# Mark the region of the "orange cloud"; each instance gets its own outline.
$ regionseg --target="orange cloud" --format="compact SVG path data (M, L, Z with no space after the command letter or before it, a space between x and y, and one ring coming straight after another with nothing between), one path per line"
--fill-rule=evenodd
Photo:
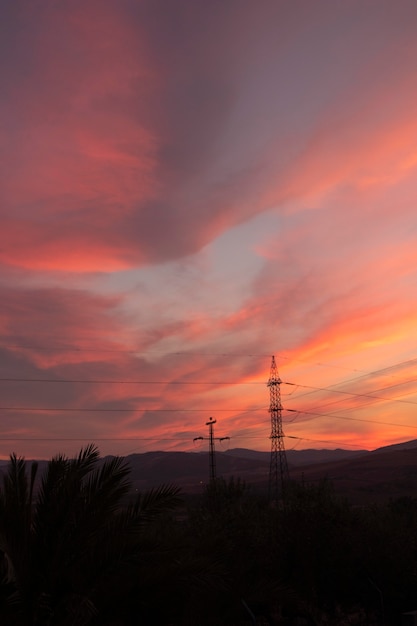
M181 11L152 2L73 1L35 6L25 1L6 8L4 87L0 115L6 122L1 131L0 207L2 292L0 367L4 378L66 378L73 383L38 383L3 381L4 406L45 407L45 414L13 410L5 415L2 434L13 438L32 437L32 443L17 442L28 450L37 436L114 438L103 451L114 452L118 437L152 438L151 447L192 448L192 438L202 432L213 410L220 432L232 436L242 446L269 449L268 387L247 384L268 379L271 352L283 353L282 378L321 389L285 389L285 405L307 413L285 414L285 430L305 440L317 438L368 445L411 434L413 404L396 402L402 397L414 398L411 370L397 373L398 388L389 389L386 372L350 383L353 370L369 371L411 357L415 324L415 189L416 145L413 8L404 13L392 8L371 18L363 7L313 9L308 2L297 10L270 2L262 13L248 3L243 7L185 2ZM231 228L263 212L265 219L247 223L244 231ZM339 396L324 388L332 385L353 395ZM98 409L84 414L64 410L73 407ZM258 256L253 269L248 267L254 249ZM265 217L268 210L276 212L276 222ZM143 445L120 442L120 449ZM53 445L40 441L38 451ZM383 400L363 397L380 393ZM184 268L169 261L183 259Z

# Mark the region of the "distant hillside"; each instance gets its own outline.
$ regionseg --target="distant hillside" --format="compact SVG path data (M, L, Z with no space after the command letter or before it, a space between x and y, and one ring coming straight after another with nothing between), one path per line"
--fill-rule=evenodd
M403 450L417 448L417 439L414 439L409 441L397 444L393 444L379 448L373 451L374 455L375 453L377 454L382 452L393 451Z
M417 497L417 439L404 443L387 446L370 452L363 450L353 452L341 449L333 450L288 450L287 454L291 480L313 484L325 478L330 480L338 493L347 497L351 502L359 504L386 501L390 498L405 496ZM201 493L204 485L208 483L209 467L209 452L170 452L157 451L139 454L133 454L125 457L132 469L131 477L135 490L143 490L166 483L173 483L190 493ZM270 453L238 448L223 452L216 452L215 458L217 475L226 478L239 477L254 488L267 490L269 474ZM46 461L39 461L39 477L46 465ZM2 465L0 472L5 471Z
M151 452L131 455L127 457L132 469L132 477L136 488L140 489L158 485L162 482L174 482L189 491L197 491L208 481L209 469L209 456L207 452L201 453L173 452ZM248 482L257 482L261 478L267 477L269 468L269 458L264 460L237 457L227 453L217 452L215 456L217 475L226 477L239 476Z
M192 453L182 452L150 452L142 454L135 454L127 457L132 469L132 475L137 489L149 486L154 486L163 482L175 482L188 490L199 489L201 485L207 482L209 470L209 458L207 452ZM239 476L247 482L259 484L268 480L269 473L270 453L245 449L233 449L226 452L216 452L216 470L218 475L227 478ZM330 461L353 457L361 453L342 450L304 450L287 452L289 466L302 466L316 462Z
M353 503L362 504L372 502L376 503L403 496L417 497L417 442L414 442L414 447L403 444L385 447L353 458L333 462L310 465L293 469L292 478L296 480L303 480L307 482L315 482L325 478L329 479L335 487L336 491L345 496Z
M294 466L308 465L314 463L326 462L350 458L369 452L366 450L356 450L356 451L341 449L330 450L326 449L307 449L305 450L287 450L286 453L287 460L289 465ZM270 456L270 452L265 452L257 451L241 448L236 448L227 451L225 454L242 458L255 459L260 461L269 462Z
M417 441L413 441L378 449L374 451L321 450L287 451L291 479L308 483L314 483L325 478L330 479L337 491L355 503L377 502L403 496L417 497ZM144 454L132 455L128 457L132 470L132 476L136 488L140 489L166 482L173 482L181 486L185 491L198 492L208 480L209 464L208 453L163 452L152 452ZM268 484L270 453L243 449L234 449L227 452L216 452L216 463L217 475L225 478L240 477L255 488L266 489Z

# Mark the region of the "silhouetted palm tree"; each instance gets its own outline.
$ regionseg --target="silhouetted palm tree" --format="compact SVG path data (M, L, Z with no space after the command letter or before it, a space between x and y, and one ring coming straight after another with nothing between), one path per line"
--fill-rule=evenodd
M119 578L126 580L126 574L149 550L145 530L152 521L178 504L178 489L172 486L164 486L139 495L130 503L125 502L132 486L128 478L130 470L124 459L116 456L100 462L98 449L93 445L88 445L73 460L59 454L49 462L38 489L34 489L38 466L33 462L29 471L25 460L12 455L0 492L0 548L2 559L0 574L3 578L0 599L4 601L0 613L0 622L13 626L87 625L97 613L103 593L109 593Z

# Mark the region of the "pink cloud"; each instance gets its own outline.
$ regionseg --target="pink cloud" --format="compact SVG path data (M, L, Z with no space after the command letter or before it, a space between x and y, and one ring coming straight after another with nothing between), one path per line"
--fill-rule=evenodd
M358 2L337 8L331 1L318 10L309 2L287 5L266 1L262 9L248 1L213 5L184 0L176 7L154 2L17 2L6 10L4 90L0 113L7 122L1 130L0 213L3 310L0 319L2 343L1 372L35 378L46 375L71 379L119 380L119 384L4 385L3 398L12 406L95 407L103 413L7 413L4 435L17 436L128 436L172 437L171 446L187 446L214 409L223 410L218 423L230 435L268 430L267 389L233 384L267 377L270 353L282 350L288 357L284 371L295 378L304 373L298 362L325 358L351 364L356 354L367 354L364 370L385 350L384 360L396 361L415 328L415 194L416 142L414 66L416 47L412 4L400 10L386 2L378 14ZM225 274L205 281L209 267L198 266L193 282L180 289L168 283L178 268L150 275L146 298L139 280L125 297L99 295L101 289L123 293L127 270L191 256L234 226L270 209L280 214L279 226L255 247L264 264L253 279L242 280L228 306L215 300L230 287L229 258L224 254ZM384 440L386 431L372 426L305 418L288 427L310 435L315 421L318 434ZM380 413L388 421L394 407L351 398L337 404L341 410ZM123 380L160 380L160 385L126 385ZM232 381L224 385L181 385L201 380ZM105 276L80 276L92 272L115 272L110 288ZM317 387L323 384L316 372L310 378ZM332 399L324 393L315 399L325 404ZM228 252L233 262L237 235ZM214 280L223 281L223 289L215 290Z
M415 95L408 62L399 74L395 58L411 54L391 43L384 81L379 83L380 66L389 53L381 51L379 38L373 54L374 61L355 71L332 105L323 102L300 145L283 164L282 126L277 111L271 121L269 139L260 150L251 151L252 136L244 126L245 149L237 153L231 145L223 146L220 139L239 110L241 98L248 98L260 60L270 69L276 54L278 72L285 72L281 54L292 54L313 15L306 4L296 21L291 10L284 11L286 21L293 25L292 35L277 40L269 26L278 10L268 3L264 19L248 5L239 8L236 34L231 42L229 29L236 24L237 7L225 8L220 15L185 3L180 14L169 12L177 28L156 8L132 10L128 4L91 3L50 5L35 15L26 4L17 20L19 53L12 61L19 70L30 57L32 72L17 84L10 73L8 80L13 85L3 113L16 122L2 134L8 157L2 180L5 242L2 253L3 262L29 267L81 271L122 269L151 261L174 258L193 253L230 226L289 198L322 193L346 182L357 185L389 184L414 165L415 125L413 119ZM333 26L341 16L330 12L321 28ZM233 168L216 169L225 152ZM344 42L330 43L342 60ZM265 52L253 33L264 34ZM367 87L352 92L352 80ZM400 94L401 99L391 94L393 79ZM379 69L378 78L369 84L369 75ZM270 100L285 107L273 92ZM328 82L322 77L322 89L329 89ZM262 97L255 104L262 114ZM254 62L241 68L243 58Z

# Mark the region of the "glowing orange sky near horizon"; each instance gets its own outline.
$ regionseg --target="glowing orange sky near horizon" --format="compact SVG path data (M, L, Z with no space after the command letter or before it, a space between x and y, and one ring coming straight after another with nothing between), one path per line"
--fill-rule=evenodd
M270 429L268 380L271 356L275 354L282 382L283 421L287 448L374 448L417 438L417 247L417 166L416 3L406 0L399 5L388 0L339 4L326 0L296 2L235 0L216 4L184 0L172 4L151 0L99 0L31 3L17 0L4 8L0 39L3 49L0 145L2 164L0 175L0 286L3 305L0 315L0 458L12 452L46 459L60 450L73 455L84 443L96 442L104 455L156 450L195 450L194 437L207 435L206 421L213 415L218 435L231 437L228 446L268 450Z

